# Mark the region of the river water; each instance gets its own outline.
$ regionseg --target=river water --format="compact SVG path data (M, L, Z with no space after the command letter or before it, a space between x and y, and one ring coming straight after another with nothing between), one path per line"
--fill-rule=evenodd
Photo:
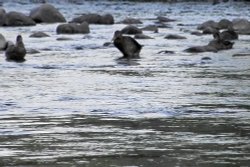
M144 3L96 1L98 2L66 3L51 3L61 11L68 21L82 13L112 13L116 23L127 17L141 18L143 24L138 27L154 24L156 16L165 16L178 20L168 24L168 28L159 28L159 33L143 32L155 39L137 40L144 45L141 54L141 59L128 61L116 59L123 55L114 47L103 47L104 42L110 42L114 31L123 28L125 24L103 25L90 25L91 34L83 35L57 35L55 31L57 24L41 24L31 27L1 27L0 32L9 40L15 40L16 34L22 34L26 48L40 50L39 54L28 54L24 63L7 62L3 55L0 59L0 166L44 166L48 167L75 166L98 167L110 166L117 167L137 167L194 166L249 166L250 162L250 56L233 57L234 53L249 53L250 36L243 35L236 41L233 49L216 53L189 54L182 51L190 46L206 44L212 39L211 35L199 36L191 35L188 30L194 31L198 24L211 19L218 21L223 18L231 19L238 18L245 18L250 20L250 4L242 3L225 3L214 6L208 3ZM6 11L18 11L28 14L30 10L39 5L35 3L24 3L6 2L2 5ZM183 40L170 40L164 39L165 34L180 34L188 38ZM28 36L36 31L43 31L51 37L36 39ZM174 54L157 53L163 50L172 50ZM73 38L67 41L56 41L60 37ZM201 59L208 56L212 59Z

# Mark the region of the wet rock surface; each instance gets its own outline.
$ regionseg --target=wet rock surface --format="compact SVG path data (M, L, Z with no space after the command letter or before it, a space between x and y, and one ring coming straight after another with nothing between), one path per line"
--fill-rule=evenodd
M124 34L131 34L129 35L134 34L142 34L142 30L137 27L132 25L129 25L125 27L120 31Z
M6 41L5 37L1 34L0 35L0 50L3 50L6 46Z
M114 19L112 15L110 14L101 15L93 13L91 14L84 14L81 16L75 18L70 22L75 23L81 23L86 22L90 24L102 24L107 25L114 24Z
M60 34L88 34L90 32L89 25L87 22L84 22L80 24L74 23L62 24L58 25L58 26L56 30L57 33Z
M6 26L34 26L36 23L29 17L22 13L18 12L17 12L11 11L13 12L6 13L4 16L4 21L3 25Z
M35 22L40 23L51 23L62 22L66 22L66 19L64 17L53 5L49 4L42 4L42 5L38 7L31 10L30 15L30 16Z
M43 32L39 31L37 32L36 32L30 35L31 38L38 38L49 37L49 35Z

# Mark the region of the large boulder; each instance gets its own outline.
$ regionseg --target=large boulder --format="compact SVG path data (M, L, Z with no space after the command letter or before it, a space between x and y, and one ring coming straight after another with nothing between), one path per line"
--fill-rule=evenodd
M0 8L0 26L4 25L4 19L6 12L3 8Z
M212 20L207 21L199 25L198 25L197 29L199 30L203 30L203 33L206 34L210 34L214 33L219 30L224 29L229 29L227 28L232 27L233 23L230 20L226 19L222 19L218 22L216 22Z
M11 12L7 13L4 17L4 24L2 25L7 26L32 26L36 24L31 18L27 16L22 13L16 12Z
M221 19L218 23L218 28L221 29L228 29L228 28L233 26L233 24L230 20L226 19Z
M34 9L30 11L30 16L35 22L40 23L51 23L62 22L66 22L66 20L62 14L53 6L50 4L42 4L41 6Z
M70 22L75 23L81 23L86 22L90 24L94 24L98 23L101 17L100 15L96 14L84 14L80 16L75 18Z
M240 34L250 34L250 22L246 19L235 19L231 22L233 22L233 27L235 31L236 31Z
M107 14L100 16L102 15L92 13L90 14L84 14L78 17L75 18L70 22L75 23L81 23L86 22L90 24L114 24L114 19L112 15L111 14Z
M1 34L0 35L0 50L3 50L6 46L6 41L5 37Z
M56 32L59 34L86 34L90 32L89 28L89 24L86 22L84 22L80 24L76 23L72 23L62 24L57 27Z
M110 14L106 14L102 16L101 19L100 24L114 24L114 17Z

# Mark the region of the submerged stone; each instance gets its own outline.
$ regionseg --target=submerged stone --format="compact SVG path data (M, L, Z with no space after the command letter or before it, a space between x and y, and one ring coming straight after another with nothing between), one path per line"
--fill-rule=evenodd
M179 35L174 34L170 34L165 37L163 38L168 39L188 39L186 37Z
M129 25L125 27L120 31L124 34L132 34L130 35L135 34L142 34L142 30L132 25Z
M41 31L37 32L36 32L30 35L30 37L34 38L38 38L49 37L49 35L43 32L39 32Z
M109 25L110 24L114 24L114 17L110 14L100 15L95 13L91 13L89 14L84 14L78 17L74 18L71 22L72 23L81 23L86 22L90 24L105 24Z
M139 19L131 18L127 18L122 21L121 22L121 23L126 24L142 24L142 23Z
M86 34L90 32L89 28L89 24L86 22L84 22L80 24L74 23L70 23L58 25L57 29L56 30L57 34Z

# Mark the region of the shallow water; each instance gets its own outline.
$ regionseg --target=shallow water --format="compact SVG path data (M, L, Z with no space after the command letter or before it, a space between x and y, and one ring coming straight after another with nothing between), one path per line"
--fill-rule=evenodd
M144 46L141 55L141 59L128 61L116 59L121 57L121 53L114 47L103 47L103 43L111 41L114 31L126 26L122 24L106 25L90 25L91 34L85 35L57 35L55 31L57 24L41 24L31 27L0 28L2 34L9 40L14 40L17 34L22 34L27 48L37 49L41 52L37 54L28 54L24 63L5 62L3 55L0 59L0 138L0 166L85 166L90 167L117 166L121 167L184 166L249 166L250 160L250 56L233 57L232 54L250 52L249 46L250 36L242 35L239 40L235 42L234 49L215 53L189 54L182 51L190 46L206 44L213 38L209 35L200 37L191 35L186 30L194 30L198 24L211 19L218 21L223 18L231 19L238 18L246 18L250 20L249 4L241 3L226 3L215 6L205 3L176 3L172 4L164 3L145 3L111 2L84 2L80 4L54 4L65 16L69 20L84 12L113 13L116 23L129 16L141 19L144 24L138 27L154 24L156 16L163 15L178 20L169 24L170 28L160 28L159 33L143 32L155 39L139 40ZM2 5L8 11L17 10L26 13L39 4L7 2ZM187 40L167 40L162 38L169 33L187 36ZM47 38L35 39L28 36L35 31L43 31L51 36ZM173 50L176 54L157 54L163 50ZM60 37L68 37L73 39L68 41L56 41ZM202 60L208 56L212 60ZM178 26L179 22L185 25Z

